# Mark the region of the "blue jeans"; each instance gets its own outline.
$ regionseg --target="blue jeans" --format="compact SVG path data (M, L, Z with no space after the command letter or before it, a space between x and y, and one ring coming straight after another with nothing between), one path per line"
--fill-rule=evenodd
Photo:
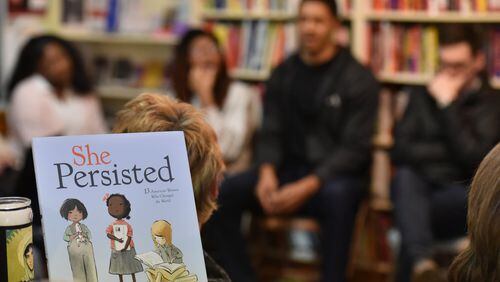
M246 243L241 232L241 216L244 211L248 210L258 214L263 214L262 209L255 195L255 190L258 179L258 172L256 168L246 172L226 179L221 186L219 198L219 208L206 225L203 231L204 245L207 250L222 267L226 270L233 281L256 281L255 273L251 267L246 248ZM364 195L364 182L358 178L350 177L337 177L326 182L315 195L305 203L303 207L298 211L297 215L316 218L321 225L322 259L322 281L345 281L346 271L354 222L359 203ZM307 167L292 166L281 169L278 173L280 185L298 180L312 172Z
M399 167L393 182L392 192L395 209L395 222L401 233L402 238L401 251L398 268L397 281L410 281L413 265L417 260L432 258L432 245L435 240L451 239L466 235L467 187L462 183L434 183L429 181L409 167Z

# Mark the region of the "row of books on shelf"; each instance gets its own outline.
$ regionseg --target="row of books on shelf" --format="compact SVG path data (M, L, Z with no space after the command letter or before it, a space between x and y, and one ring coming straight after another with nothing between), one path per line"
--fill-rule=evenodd
M175 32L176 27L183 24L178 15L178 7L170 1L162 1L158 0L150 1L120 0L62 0L62 13L61 17L63 25L72 29L76 29L84 31L101 32L117 32L137 34L146 33L162 33Z
M437 70L438 66L438 30L435 26L415 24L416 25L402 25L385 22L372 24L369 34L369 50L368 50L370 66L375 73L392 74L402 73L419 75L426 74L431 74ZM500 28L494 27L486 32L487 36L486 52L488 57L488 71L493 78L500 78L500 61L494 58L500 58Z
M372 0L372 7L374 11L392 10L401 11L401 10L438 12L449 11L474 12L500 11L500 1L496 0Z
M437 66L438 32L436 26L409 25L395 25L387 22L377 23L372 25L369 35L369 46L370 50L368 51L371 68L377 73L395 73L399 72L420 73L429 73L434 71Z
M296 13L298 5L301 0L205 0L205 8L209 10L222 10L234 12L242 11L259 12L269 12Z
M285 24L273 23L263 20L258 21L244 21L240 24L214 23L207 23L207 28L213 32L219 40L225 51L227 65L230 70L244 69L249 71L269 73L270 69L279 63L291 52L296 48L295 44L296 40L295 29L293 24L289 23Z
M103 55L96 55L92 60L92 67L95 81L99 85L119 85L123 87L150 89L167 89L168 64L157 60L143 61L136 61L123 57L118 57L114 58Z
M231 12L243 12L270 13L283 13L296 14L301 0L205 0L205 9L210 10L219 10ZM345 14L349 12L352 6L352 0L335 0L340 14Z

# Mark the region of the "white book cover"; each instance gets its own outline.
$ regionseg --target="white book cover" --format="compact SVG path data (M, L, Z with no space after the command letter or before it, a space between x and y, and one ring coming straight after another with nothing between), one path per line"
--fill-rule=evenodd
M121 275L125 281L132 281L132 275L139 281L154 281L159 278L170 281L207 281L194 197L184 136L183 132L157 132L153 133L138 133L36 138L32 141L37 184L48 263L49 279L56 281L117 281ZM173 273L153 268L140 259L142 254L157 253L155 264L162 261L171 265L182 265Z

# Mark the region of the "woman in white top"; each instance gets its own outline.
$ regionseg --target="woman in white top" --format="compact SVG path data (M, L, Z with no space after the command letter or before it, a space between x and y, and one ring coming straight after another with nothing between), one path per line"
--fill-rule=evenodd
M78 52L69 42L54 36L42 35L30 39L22 49L16 66L8 86L8 95L10 102L7 117L10 138L18 154L19 161L23 159L23 152L31 146L32 137L58 135L70 135L104 133L106 128L99 101L92 91L92 86L84 68L83 63Z
M243 83L234 82L229 78L223 54L216 39L211 33L201 30L194 29L187 32L183 37L175 52L172 71L172 87L177 97L181 100L193 104L204 111L207 120L214 129L217 135L219 144L229 172L243 171L249 164L251 157L251 140L255 131L260 124L261 108L258 92L254 89Z

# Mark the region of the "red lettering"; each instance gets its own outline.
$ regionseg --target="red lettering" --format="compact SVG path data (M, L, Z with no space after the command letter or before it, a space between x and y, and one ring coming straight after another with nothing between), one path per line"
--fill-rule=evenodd
M90 165L102 165L100 164L109 165L111 162L111 156L110 152L106 151L98 152L92 152L89 144L84 145L86 146L76 145L72 147L72 153L74 156L73 163L78 166Z
M101 161L102 163L107 165L111 163L110 159L109 161L110 153L107 151L103 151L101 154Z
M78 166L83 166L85 163L85 156L82 152L82 146L73 146L72 149L72 153L75 157L73 161L74 164ZM81 162L77 161L77 157L81 159Z
M88 165L93 165L92 158L93 157L94 157L96 161L95 165L100 165L99 158L99 157L96 152L91 152L89 144L86 144L85 147L87 151Z

